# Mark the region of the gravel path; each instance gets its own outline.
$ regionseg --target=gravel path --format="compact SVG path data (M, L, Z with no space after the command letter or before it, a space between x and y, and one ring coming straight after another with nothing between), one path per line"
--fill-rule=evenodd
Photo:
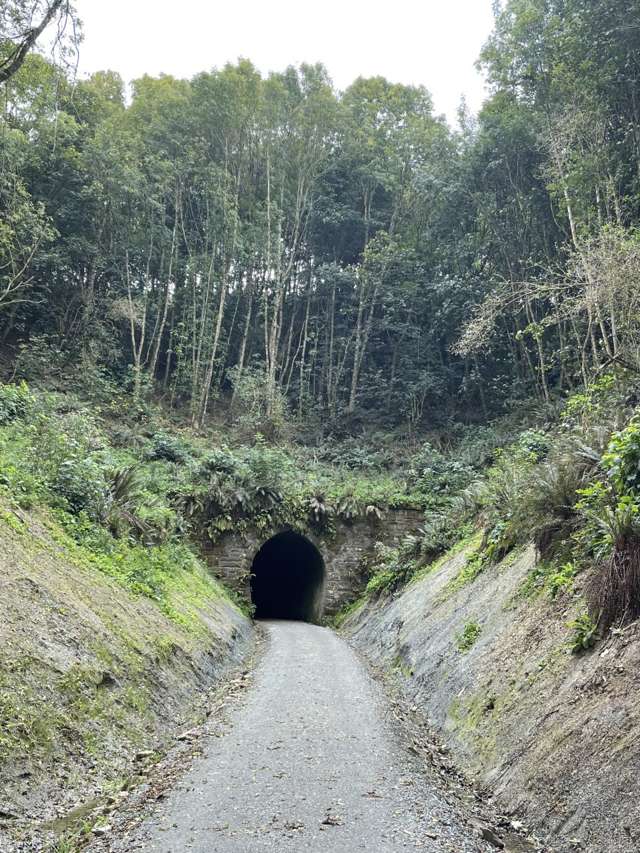
M258 853L262 851L336 853L385 853L414 849L463 853L496 850L474 836L421 770L418 759L404 748L395 734L386 700L349 647L331 630L298 622L265 622L269 645L255 673L255 681L245 700L233 710L230 727L221 737L208 739L205 751L171 792L127 839L120 838L118 849L156 851L163 853Z

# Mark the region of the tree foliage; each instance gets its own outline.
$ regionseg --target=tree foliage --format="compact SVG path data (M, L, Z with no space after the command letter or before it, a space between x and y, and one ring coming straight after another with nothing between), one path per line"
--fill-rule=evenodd
M0 138L2 218L0 225L0 336L8 345L46 339L55 350L129 378L136 400L153 389L200 427L224 396L225 410L276 432L293 418L348 432L369 421L438 427L455 418L478 420L532 394L549 403L556 393L587 385L609 363L639 368L637 305L640 126L635 90L640 29L628 26L629 10L610 0L510 0L497 10L495 29L480 58L493 90L476 120L462 112L458 130L437 117L427 90L364 77L339 94L321 65L304 65L263 77L247 59L182 81L167 75L133 81L131 103L125 103L123 81L109 71L75 83L38 55L31 55L3 85L6 105ZM38 21L52 4L15 4L13 43L18 43L26 10Z

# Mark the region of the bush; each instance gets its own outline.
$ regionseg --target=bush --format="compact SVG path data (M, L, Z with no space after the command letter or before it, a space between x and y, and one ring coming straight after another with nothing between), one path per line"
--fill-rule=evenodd
M41 386L50 382L53 377L59 377L62 372L73 360L69 353L65 353L60 347L56 338L43 335L32 335L29 340L21 345L15 363L15 374L18 378L31 381L36 379Z
M461 491L469 485L475 477L475 473L473 469L453 456L448 456L439 451L429 443L425 443L412 460L412 465L409 475L409 486L417 493L424 496L428 504L435 507L445 499Z
M455 451L458 460L477 471L490 465L495 458L497 449L507 445L514 439L511 432L506 433L496 425L484 425L475 424L471 427L464 427L458 423L451 428L459 438Z
M579 566L572 562L561 564L555 561L542 561L537 563L527 576L520 593L524 597L529 597L540 591L545 591L551 599L555 599L564 592L572 593L574 586L574 580L579 570Z
M568 642L572 652L575 654L588 650L596 643L597 639L598 625L587 612L580 615L568 625L572 632Z
M464 535L464 529L454 523L456 513L448 512L427 514L424 525L420 530L419 554L428 562L437 558L455 544L457 540Z
M468 651L473 647L480 636L482 630L480 625L474 621L469 621L464 627L462 632L456 635L456 643L458 650L464 653Z
M178 464L184 464L191 460L191 455L188 446L178 438L163 432L159 432L154 435L151 440L151 446L147 454L148 460L163 460Z
M627 622L640 618L640 505L630 496L619 497L614 506L593 506L594 496L590 495L585 497L584 507L588 498L592 501L591 509L585 511L590 522L587 533L597 558L596 571L587 586L586 592L591 611L599 627L604 630L618 621ZM599 488L597 500L606 500L606 491Z
M524 519L528 530L536 546L539 556L545 559L555 558L566 548L571 548L571 537L575 530L578 520L576 506L581 488L585 485L585 474L571 457L559 457L545 463L532 473L531 481L523 497L525 508Z
M393 463L393 455L391 451L382 447L377 443L372 447L378 436L372 436L367 442L353 437L340 441L334 440L321 448L319 456L323 461L342 466L351 470L364 471L381 471L389 469Z
M499 454L496 464L488 473L481 499L481 513L484 518L485 533L482 547L490 562L497 562L505 556L519 543L528 537L527 528L528 518L523 498L529 486L534 463L529 458L523 458L516 453Z
M146 503L148 511L157 500L152 496L144 495L139 465L132 465L114 469L106 472L105 498L100 517L101 522L107 525L113 535L117 537L129 532L133 532L140 537L151 534L151 526L139 509L141 504Z
M569 398L562 413L562 420L565 426L577 426L582 430L587 429L589 425L596 423L602 423L610 419L612 411L621 410L620 386L614 375L609 373L604 375L589 385L586 392L578 393Z
M241 476L243 469L243 464L237 455L227 448L216 448L208 453L201 462L196 472L196 477L205 480L209 479L214 475L224 474L237 477Z
M575 563L569 562L559 566L554 566L545 579L545 586L550 597L554 599L561 593L565 591L572 591L574 582L577 571Z
M349 524L350 524L357 520L363 513L363 507L361 503L354 494L345 494L340 500L337 507L337 514L341 520Z
M530 430L525 432L505 452L499 453L496 463L488 474L482 502L486 521L485 549L491 560L501 559L516 545L532 539L541 558L554 560L570 558L574 546L573 537L579 525L578 503L582 489L589 483L600 462L600 452L573 437L564 439L553 444L545 433Z
M576 537L577 543L584 557L594 559L596 569L587 585L586 593L592 615L599 628L605 630L616 622L628 622L640 617L640 424L635 416L624 428L613 435L602 458L602 468L606 473L606 480L598 479L580 491L580 500L577 505L583 524Z
M552 446L551 440L549 435L539 430L526 430L520 434L514 445L516 456L525 458L533 462L540 462L548 456Z
M418 568L418 563L412 558L413 542L406 542L397 549L380 543L376 543L373 557L368 560L368 568L372 572L365 591L368 595L380 593L384 591L392 591L402 584L408 581Z
M15 420L25 416L32 402L32 398L28 390L27 384L23 382L19 385L0 385L0 426L5 425Z
M278 386L274 391L274 398L271 402L267 398L267 386L263 369L250 367L241 368L235 367L227 372L234 390L233 395L234 422L248 434L260 433L271 439L279 439L287 434L289 413L285 395Z
M76 514L83 512L96 521L102 517L107 503L107 488L101 468L92 459L83 459L71 458L61 463L58 470L57 475L51 485L54 492L62 498L70 511Z
M603 456L602 463L612 485L618 494L640 494L640 418L634 417L622 431L614 433L606 452Z
M254 445L250 448L246 455L246 463L252 483L255 488L269 489L273 492L280 492L287 481L293 480L296 467L291 455L282 450L267 445L262 435L257 435Z

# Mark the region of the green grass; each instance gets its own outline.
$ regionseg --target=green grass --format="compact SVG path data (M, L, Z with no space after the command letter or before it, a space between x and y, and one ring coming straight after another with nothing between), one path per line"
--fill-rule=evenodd
M436 572L458 554L466 550L474 551L479 547L482 536L481 533L475 532L462 538L447 551L435 560L422 566L410 579L409 585L419 582L429 575Z
M542 594L546 594L549 598L554 599L563 593L572 593L574 589L574 581L579 568L572 562L564 563L560 565L554 561L546 561L540 560L527 575L516 597L522 599L532 599Z
M522 554L523 547L515 547L508 555L498 562L493 562L486 553L476 548L470 554L456 576L447 585L442 594L442 600L445 600L472 583L486 570L492 567L503 570L513 564ZM479 538L474 541L480 542Z
M50 674L46 667L28 657L4 660L0 669L0 759L7 760L26 748L29 754L36 757L43 757L51 752L55 744L56 732L64 721L62 713L46 701L45 697L53 688ZM39 683L38 691L33 685Z
M368 596L364 595L343 607L333 618L332 623L336 628L340 628L349 617L354 614L364 606L367 600Z

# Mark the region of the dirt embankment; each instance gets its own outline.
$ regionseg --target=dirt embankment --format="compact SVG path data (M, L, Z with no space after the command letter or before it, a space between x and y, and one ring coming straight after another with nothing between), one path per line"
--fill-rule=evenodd
M250 623L203 572L189 585L189 576L172 579L170 593L159 606L147 598L131 594L69 548L48 518L25 514L0 503L0 851L76 849L66 838L72 837L101 802L122 797L129 781L206 712L210 694L249 650L252 636Z
M534 597L524 594L535 556L529 551L494 568L486 570L469 583L455 582L466 559L465 551L451 557L397 595L366 603L345 621L344 630L374 664L397 671L407 693L441 733L460 764L495 793L497 803L507 814L518 815L547 840L549 850L557 849L553 839L565 838L574 849L602 853L636 853L640 848L640 800L638 796L640 709L640 626L636 624L611 636L580 656L572 654L567 645L567 622L576 615L576 597L565 594L553 600L543 592Z

